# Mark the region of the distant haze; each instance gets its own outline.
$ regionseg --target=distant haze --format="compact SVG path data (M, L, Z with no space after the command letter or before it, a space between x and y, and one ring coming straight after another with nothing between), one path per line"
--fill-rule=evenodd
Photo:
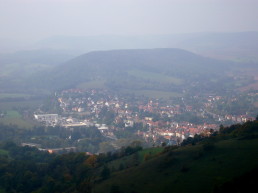
M141 35L182 33L203 32L221 32L244 31L258 31L258 0L0 0L0 39L9 39L32 42L52 36L56 35L73 36L81 36L111 34L118 35Z

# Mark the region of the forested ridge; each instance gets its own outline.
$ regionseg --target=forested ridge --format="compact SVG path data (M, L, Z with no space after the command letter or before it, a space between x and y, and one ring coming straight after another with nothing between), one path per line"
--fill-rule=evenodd
M258 179L257 173L258 163L258 157L255 153L258 149L258 120L241 124L233 125L229 127L221 127L219 132L211 132L210 138L201 135L186 139L181 146L156 147L148 149L142 149L137 142L134 143L115 152L111 152L97 155L88 155L85 153L51 154L29 147L22 147L10 141L0 143L0 192L36 192L40 193L47 192L72 192L76 193L83 192L125 192L164 192L168 191L179 192L186 192L191 189L194 192L226 192L237 189L240 192L246 192L254 186L254 181Z

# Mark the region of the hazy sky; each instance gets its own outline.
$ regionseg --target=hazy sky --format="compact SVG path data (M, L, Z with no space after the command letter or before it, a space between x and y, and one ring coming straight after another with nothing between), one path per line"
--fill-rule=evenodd
M105 34L128 35L186 33L193 32L248 31L258 31L258 0L0 0L0 38L23 39L30 39L35 40L44 38L55 35L96 35Z

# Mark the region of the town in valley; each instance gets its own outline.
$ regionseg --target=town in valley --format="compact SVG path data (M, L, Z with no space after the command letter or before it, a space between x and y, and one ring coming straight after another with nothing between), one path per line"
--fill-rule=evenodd
M195 135L199 135L208 136L219 130L223 125L228 125L234 123L243 123L249 121L254 120L255 116L249 111L243 112L239 111L234 114L230 114L230 110L242 99L241 96L230 97L208 94L204 95L172 98L165 99L161 98L153 98L131 94L118 94L105 89L89 89L85 90L79 89L70 89L57 92L52 96L51 108L45 111L41 108L34 112L34 119L45 126L52 127L61 127L73 133L82 128L93 128L102 135L106 148L97 151L112 151L120 148L127 143L118 143L123 139L138 140L148 146L180 145L183 141L189 137L194 138ZM254 100L258 98L258 93L250 92L245 95L245 100ZM220 108L220 106L226 106L222 104L235 104L229 110ZM76 142L84 140L82 136L77 136ZM66 138L72 139L72 134Z

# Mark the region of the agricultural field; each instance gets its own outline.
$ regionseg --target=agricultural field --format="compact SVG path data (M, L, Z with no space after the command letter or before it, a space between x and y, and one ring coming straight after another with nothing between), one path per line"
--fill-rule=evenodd
M0 118L0 123L1 123L5 125L17 125L18 127L25 128L31 128L34 126L27 120L25 120L23 119L21 114L17 111L12 110L10 111L6 111L6 115L4 117Z
M179 97L183 95L182 94L175 92L169 92L153 90L131 90L127 89L122 91L125 95L127 93L132 93L138 96L143 96L153 98L157 98L162 99L160 98L167 99L175 97Z
M97 80L95 81L91 81L79 84L77 87L77 88L82 89L100 89L105 88L105 81L101 80Z
M33 109L38 108L41 103L42 105L42 100L32 100L28 101L20 101L4 102L0 102L0 111L4 111L16 109L23 108L28 108L29 110L29 108Z
M28 114L26 118L23 116L23 112L28 110L31 112L39 106L42 102L41 100L33 100L31 101L25 101L5 102L0 102L0 112L4 114L4 116L0 118L0 123L3 124L7 125L11 124L12 125L16 125L21 128L31 128L38 123L34 122L31 118L32 117L28 117Z
M11 99L20 98L27 98L32 96L28 94L14 93L0 93L0 101L2 99L13 98Z
M169 76L162 74L158 73L150 72L135 70L133 71L129 71L128 74L134 76L138 78L142 78L146 80L150 80L162 83L168 83L176 85L181 85L183 82L184 81L180 79L175 77Z
M256 81L256 83L251 84L244 87L242 87L239 89L242 93L243 92L250 90L258 90L258 81Z

